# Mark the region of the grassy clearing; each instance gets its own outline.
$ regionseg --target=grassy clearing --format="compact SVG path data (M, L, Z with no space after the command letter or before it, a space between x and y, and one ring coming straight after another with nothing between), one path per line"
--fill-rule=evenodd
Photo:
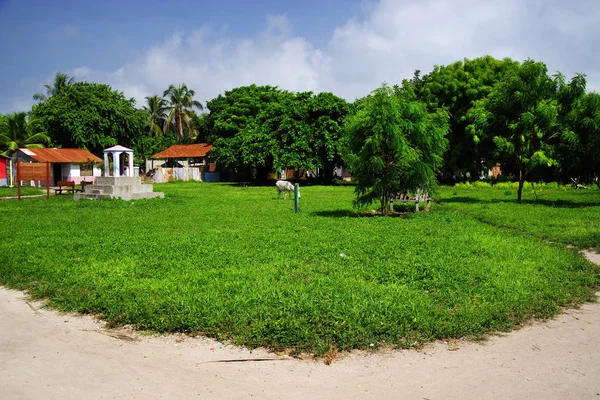
M376 348L383 345L406 347L432 339L465 336L477 338L492 330L507 330L532 316L550 317L559 311L559 307L591 299L599 281L598 268L562 245L547 243L527 233L499 228L464 215L462 210L479 204L478 196L491 196L483 190L467 192L474 202L456 200L468 195L458 193L429 213L411 214L399 218L361 217L351 207L353 195L350 187L303 187L302 192L302 214L293 214L293 201L277 201L274 187L241 187L224 184L179 183L154 186L156 190L165 192L167 198L128 202L118 200L73 202L70 198L32 199L0 203L2 225L15 228L3 231L0 243L0 282L12 287L31 290L32 296L48 298L49 304L60 309L99 314L113 324L129 324L161 332L197 332L251 347L261 346L322 354L334 346L340 350Z
M21 186L21 196L30 195L38 195L46 193L46 189L44 186L43 188L27 186ZM0 198L5 197L10 197L18 195L18 187L0 187ZM53 194L53 191L50 192Z
M484 222L503 227L511 228L544 239L586 248L600 249L600 191L594 186L584 190L575 190L568 186L560 186L556 184L536 185L537 198L530 184L524 186L522 205L516 203L517 183L501 183L491 187L486 184L477 183L442 188L442 204L447 207L464 212Z

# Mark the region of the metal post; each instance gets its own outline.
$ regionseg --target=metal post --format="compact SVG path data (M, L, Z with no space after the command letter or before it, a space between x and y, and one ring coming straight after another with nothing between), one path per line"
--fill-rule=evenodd
M294 207L295 213L299 213L300 212L299 203L299 185L300 184L296 183L294 189L295 196L294 199Z

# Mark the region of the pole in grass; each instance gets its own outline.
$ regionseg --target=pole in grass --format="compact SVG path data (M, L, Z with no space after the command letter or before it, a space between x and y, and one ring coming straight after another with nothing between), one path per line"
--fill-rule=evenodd
M294 190L294 207L295 213L299 213L300 212L299 201L299 184L297 183L295 183Z

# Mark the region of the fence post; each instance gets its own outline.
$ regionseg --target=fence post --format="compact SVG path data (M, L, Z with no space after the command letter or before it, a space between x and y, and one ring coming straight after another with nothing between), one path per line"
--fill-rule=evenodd
M22 199L21 198L21 190L20 171L20 162L17 162L16 165L16 174L17 180L18 196L18 200Z
M300 212L299 201L299 184L297 183L295 183L294 192L295 193L294 200L294 207L295 213L299 213Z
M50 196L50 164L47 160L46 165L46 182L47 200L49 200Z

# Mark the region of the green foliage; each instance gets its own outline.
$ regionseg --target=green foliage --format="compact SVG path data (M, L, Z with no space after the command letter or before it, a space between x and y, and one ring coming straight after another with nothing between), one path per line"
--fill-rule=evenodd
M573 106L569 113L564 118L566 129L562 132L559 156L564 169L571 177L583 178L583 180L594 181L600 187L600 94L593 92L581 96L574 101Z
M445 111L439 110L431 114L427 112L425 105L417 100L411 86L397 87L393 89L385 84L380 88L374 91L366 101L362 102L357 112L346 120L349 152L346 160L353 174L353 178L357 183L356 190L356 204L367 205L379 198L382 214L387 215L390 199L401 193L414 192L419 189L433 191L436 184L436 174L442 163L442 156L448 143L444 137L448 128L448 116Z
M427 104L431 112L443 107L450 113L450 129L447 137L449 145L444 162L445 168L451 171L459 170L468 171L474 176L479 172L481 158L493 165L494 155L493 133L486 129L481 129L478 133L470 127L468 115L476 101L487 98L496 84L504 79L507 74L517 69L520 63L507 58L498 61L489 55L471 60L467 59L445 66L435 66L433 71L421 78L417 75L413 82L417 86L417 92L420 99Z
M79 82L65 87L57 94L49 98L44 102L34 106L31 113L33 118L39 121L41 126L51 139L55 146L66 147L85 148L96 154L101 154L103 149L118 144L130 146L137 136L142 134L145 121L144 114L135 109L135 101L126 99L122 93L112 90L110 86L102 84L83 82Z
M146 124L146 128L153 136L158 136L162 135L168 115L168 106L167 101L159 96L154 96L147 96L146 99L147 105L142 108L146 111L146 116L147 120Z
M325 179L331 179L335 164L340 162L339 149L339 140L341 136L343 119L347 115L349 106L344 100L330 93L321 93L315 96L312 92L295 93L279 90L275 87L251 85L234 89L208 102L207 106L211 111L206 124L211 131L211 139L215 141L211 153L220 164L240 168L249 167L265 167L270 170L291 167L304 169L321 168Z
M56 95L65 87L74 84L74 78L60 72L55 75L53 85L45 85L46 91L45 95L41 93L36 93L33 95L33 99L39 102L44 102L49 98Z
M158 136L139 135L130 145L133 150L138 163L142 160L149 159L153 155L158 153L177 143L174 132L169 132L169 134Z
M581 258L576 250L543 241L530 233L527 222L552 225L547 234L565 234L566 242L576 241L579 234L598 235L598 224L560 225L584 211L589 222L600 221L599 207L563 208L532 204L528 214L514 204L492 200L505 198L500 190L477 191L452 197L442 190L443 202L432 211L403 218L358 217L351 207L353 195L350 187L306 187L302 189L302 213L294 214L292 202L277 201L274 187L241 187L218 184L179 183L156 186L167 198L127 202L118 200L75 202L65 197L3 202L3 223L20 229L0 232L0 282L14 288L29 289L32 296L45 299L56 309L96 314L114 324L131 324L137 328L165 332L196 332L243 345L324 354L332 345L341 350L406 347L437 339L463 337L479 338L488 332L507 330L532 317L547 318L559 312L561 307L591 299L599 283L599 269ZM519 224L508 230L479 220L506 214L506 207L518 213L513 220ZM591 201L591 191L571 191L567 202ZM543 214L555 209L561 217L557 222ZM34 210L36 216L23 225L23 216ZM487 205L478 215L469 216L477 205ZM480 204L480 196L490 199Z
M473 130L478 134L488 131L496 132L493 138L497 151L497 155L505 160L514 160L520 183L516 201L520 202L523 183L527 174L543 166L549 167L555 164L549 139L558 129L558 117L559 107L556 99L557 87L556 82L548 75L545 64L531 60L526 60L517 69L506 74L502 81L496 84L486 98L476 101L474 108L469 112L473 125Z
M194 99L195 91L187 88L186 84L181 84L178 86L170 85L163 95L167 102L166 107L168 114L165 119L163 131L168 131L172 125L175 130L175 136L177 141L183 140L185 136L194 139L196 135L196 131L192 121L195 115L194 108L203 110L202 104ZM187 133L184 137L184 131Z
M241 167L266 164L269 147L265 146L250 147L253 141L257 143L263 143L265 138L255 137L254 133L257 129L255 121L260 112L270 103L279 100L280 92L276 87L251 85L232 89L208 102L206 107L210 109L208 126L211 132L209 139L214 145L210 155L220 164L226 166Z
M28 120L27 114L22 112L0 117L0 147L3 151L2 154L7 156L11 154L19 148L43 148L46 144L50 143L50 138L40 129L44 129L40 125L39 120L31 119Z
M315 153L316 161L315 166L320 168L322 179L327 183L332 179L334 167L343 165L341 154L343 150L341 141L344 135L344 120L350 111L350 105L343 99L328 92L322 92L311 97L308 102L308 122L312 135L312 139L310 145Z

